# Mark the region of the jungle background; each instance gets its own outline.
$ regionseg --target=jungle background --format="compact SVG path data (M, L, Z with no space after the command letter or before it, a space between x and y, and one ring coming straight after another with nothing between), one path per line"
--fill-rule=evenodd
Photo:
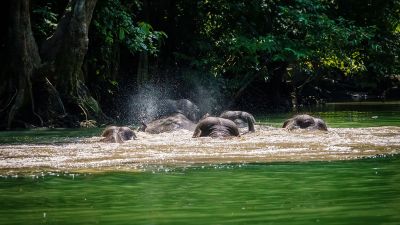
M136 124L161 99L170 98L174 99L187 98L197 104L203 112L215 114L225 109L242 110L255 114L296 110L300 107L334 101L340 101L372 99L382 101L400 98L400 1L395 0L88 0L8 0L2 2L0 26L1 31L0 38L0 129L43 127L89 127L114 123L125 124Z

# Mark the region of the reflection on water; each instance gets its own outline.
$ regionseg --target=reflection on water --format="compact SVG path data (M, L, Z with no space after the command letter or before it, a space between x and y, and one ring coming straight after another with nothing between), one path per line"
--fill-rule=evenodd
M357 225L398 224L400 220L400 158L396 156L352 161L252 164L225 164L217 166L193 167L179 168L160 172L152 171L137 173L109 173L93 175L85 174L60 174L35 177L0 177L0 224L157 224L291 224L295 225L324 224Z
M310 113L325 120L329 127L340 128L338 127L346 128L350 127L355 128L364 127L387 126L400 126L400 101L395 101L391 102L353 102L331 103L324 105L302 108L299 113ZM277 127L282 126L282 122L297 113L290 112L292 113L286 113L270 115L261 115L257 118L260 122Z

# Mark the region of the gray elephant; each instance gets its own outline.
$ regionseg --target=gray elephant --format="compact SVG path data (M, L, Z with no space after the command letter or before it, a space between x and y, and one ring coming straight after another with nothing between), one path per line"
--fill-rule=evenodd
M184 115L180 113L174 113L173 115L161 118L161 119L154 120L147 124L143 123L142 121L142 125L139 129L139 131L143 131L148 133L155 134L166 132L168 132L180 129L184 129L192 131L194 130L196 125Z
M215 138L219 137L240 136L238 128L236 124L232 121L227 119L216 117L207 117L199 122L196 127L193 136L193 138L202 137L207 137L207 136Z
M231 120L235 122L239 127L241 125L239 124L247 123L249 133L250 132L255 132L255 128L254 127L255 121L254 117L250 113L242 111L224 111L219 117Z
M110 127L106 127L101 136L104 137L100 140L103 142L117 143L121 143L128 140L135 139L137 138L133 130L128 127L122 126L124 127L112 126L108 126Z
M303 115L297 115L289 119L284 122L283 127L289 130L298 129L317 130L326 131L328 130L326 124L322 119L316 118L306 114L301 114Z
M158 107L158 115L157 119L165 117L172 115L176 113L180 113L193 122L197 122L199 119L199 115L200 111L198 107L194 103L187 99L183 99L175 100L168 99L161 101L161 102Z

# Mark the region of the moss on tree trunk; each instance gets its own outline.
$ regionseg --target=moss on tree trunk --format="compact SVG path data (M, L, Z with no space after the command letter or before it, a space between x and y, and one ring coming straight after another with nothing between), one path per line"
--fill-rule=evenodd
M97 1L72 0L67 7L64 15L59 22L54 33L42 46L39 53L38 48L31 29L29 5L30 1L20 0L9 1L10 19L8 33L7 54L9 62L7 68L2 69L2 74L8 82L1 86L0 116L1 120L0 127L9 127L22 126L14 123L20 120L26 128L26 124L33 124L37 126L64 126L74 127L79 126L80 121L96 120L102 122L109 120L103 113L98 103L91 95L85 84L82 67L88 47L88 31L94 9Z

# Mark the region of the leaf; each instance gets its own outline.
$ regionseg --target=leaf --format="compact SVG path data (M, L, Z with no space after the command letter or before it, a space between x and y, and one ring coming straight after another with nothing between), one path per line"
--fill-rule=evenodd
M120 29L119 32L119 40L122 41L125 39L125 33L123 29Z

